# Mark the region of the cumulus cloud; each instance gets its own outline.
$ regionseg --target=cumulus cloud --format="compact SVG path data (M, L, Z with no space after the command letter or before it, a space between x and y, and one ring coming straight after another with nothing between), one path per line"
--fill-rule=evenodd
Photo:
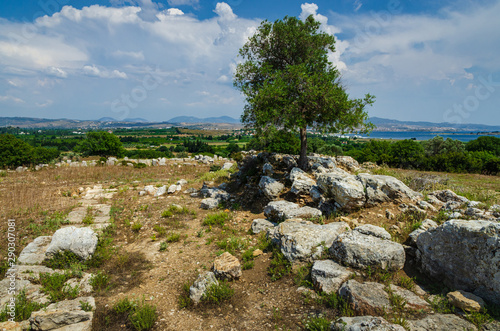
M106 70L102 70L97 67L94 65L91 66L87 65L83 67L83 71L86 75L98 77L103 78L118 78L127 79L127 77L126 73L115 70L117 69L110 71Z
M0 101L12 101L16 103L25 103L25 101L21 99L10 95L2 96L0 94Z
M59 68L55 67L48 67L46 71L50 75L61 78L67 78L68 75L67 74L65 71Z

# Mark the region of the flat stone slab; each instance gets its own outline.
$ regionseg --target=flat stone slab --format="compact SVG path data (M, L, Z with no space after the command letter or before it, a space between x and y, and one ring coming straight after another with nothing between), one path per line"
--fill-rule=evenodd
M463 330L471 331L477 329L473 324L453 314L433 314L435 315L430 315L420 320L407 320L409 330L414 331L440 331Z
M268 229L275 228L273 227L277 225L264 219L254 219L251 226L252 233L257 234Z
M71 226L72 227L63 228L56 231L52 237L52 241L46 251L46 257L48 258L61 251L71 251L82 259L85 260L91 257L95 250L96 249L98 240L97 235L92 229L86 227L78 228Z
M81 302L87 302L95 311L95 301L93 297L81 297L74 300L66 300L51 304L43 310L37 311L32 313L30 319L30 326L35 330L59 330L60 328L72 326L66 330L81 330L82 325L81 323L90 321L91 322L93 318L93 311L87 312L82 310L81 306Z
M349 279L353 272L331 260L319 260L315 261L311 270L311 277L314 284L317 290L327 293L336 293L342 284Z
M381 317L367 316L358 316L356 317L342 317L337 321L332 323L330 327L330 331L405 331L405 329L400 325L388 323L385 319Z
M316 259L322 254L324 248L322 245L323 243L328 248L336 238L343 232L350 229L346 222L336 222L323 225L315 224L309 221L305 221L301 219L291 219L277 225L276 227L268 230L269 237L273 243L277 244L286 258L290 261L308 261Z
M8 278L4 278L0 283L0 307L4 307L4 306L10 299L12 297L9 293L9 290L13 284L16 290L17 295L21 289L25 291L27 298L33 301L44 304L45 303L50 302L48 296L41 292L41 285L32 284L29 280L23 279L15 279L15 285L10 282L12 281Z
M307 218L322 217L322 212L318 209L306 206L301 208L298 204L283 200L279 201L273 201L268 204L264 209L264 213L267 218L272 221L282 221L287 219L302 218Z
M369 235L364 234L357 231L351 231L340 234L334 241L328 251L333 255L334 259L340 263L348 265L352 267L359 268L375 267L380 269L399 270L404 267L406 257L404 249L401 244Z
M41 264L45 258L45 253L51 242L53 236L40 236L42 237L37 237L34 241L30 243L23 249L18 258L18 264L22 264L31 265Z

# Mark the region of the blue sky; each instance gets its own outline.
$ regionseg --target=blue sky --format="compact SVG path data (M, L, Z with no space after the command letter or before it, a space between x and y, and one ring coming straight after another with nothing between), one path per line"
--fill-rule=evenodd
M324 30L337 36L337 52L330 55L330 59L342 72L344 83L352 97L360 97L367 93L375 94L376 104L368 110L370 115L402 120L466 123L500 124L500 1L419 1L319 0L310 2L289 0L228 0L224 2L197 0L120 0L100 1L78 0L5 0L0 3L0 116L19 116L53 118L94 119L109 117L119 119L140 117L153 121L162 121L181 115L204 117L225 115L239 118L245 99L232 85L232 74L240 60L237 56L238 51L264 18L273 21L286 15L304 18L311 14L321 22Z

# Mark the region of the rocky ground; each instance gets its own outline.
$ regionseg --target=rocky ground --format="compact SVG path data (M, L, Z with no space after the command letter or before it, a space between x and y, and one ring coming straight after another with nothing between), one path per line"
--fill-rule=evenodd
M116 307L127 299L134 300L137 307L156 307L153 330L290 330L463 330L499 330L500 276L499 272L499 206L473 201L447 190L416 192L394 177L375 175L349 158L311 157L309 172L296 168L296 158L284 155L251 154L238 163L204 157L182 160L109 160L106 166L95 166L95 162L60 164L58 168L40 167L35 172L22 169L6 175L0 185L0 192L6 204L1 211L4 218L16 219L18 266L15 273L16 289L24 288L28 300L48 307L35 309L18 322L0 325L7 330L120 330L148 329L136 321L149 318L139 314L139 309L118 312ZM67 286L50 293L45 274L66 274L63 283ZM10 270L0 282L1 306L9 303ZM218 289L234 293L224 301L222 292L214 295L220 302L209 302L207 292L211 284L219 284ZM64 265L47 262L61 261L60 252L69 252L75 260L65 259L69 271L57 270ZM147 164L145 168L133 167L139 163Z

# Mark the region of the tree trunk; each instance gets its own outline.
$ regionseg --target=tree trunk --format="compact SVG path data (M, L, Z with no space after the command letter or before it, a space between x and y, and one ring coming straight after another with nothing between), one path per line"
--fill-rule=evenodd
M307 159L307 135L306 128L300 128L300 137L301 145L300 154L298 162L298 167L303 170L307 171L308 164Z

